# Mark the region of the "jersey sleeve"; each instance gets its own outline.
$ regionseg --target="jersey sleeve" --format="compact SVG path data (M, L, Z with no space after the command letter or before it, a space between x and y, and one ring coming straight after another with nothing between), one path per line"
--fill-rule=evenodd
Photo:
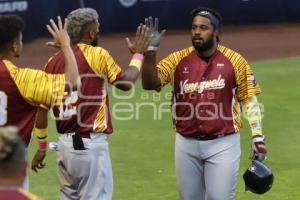
M237 97L240 102L249 99L255 95L261 94L261 90L259 85L256 80L255 76L250 66L245 59L241 56L240 55L235 65L235 71L237 87Z
M174 75L176 68L178 64L182 59L188 55L194 50L193 47L189 47L184 49L173 53L168 56L162 60L157 64L157 68L158 76L160 80L161 84L160 88L157 88L157 90L159 90L164 86L170 83L171 84L175 83L174 82Z
M108 52L108 51L102 48L98 47L89 47L84 49L83 48L83 52L86 58L86 59L90 66L97 75L102 76L104 75L111 84L119 78L121 74L121 69Z
M22 96L26 101L35 106L43 107L44 108L48 108L52 105L57 105L61 103L63 96L65 88L65 75L56 75L48 74L42 70L38 70L27 68L20 68L14 67L10 65L7 65L11 75L17 86Z
M173 83L174 79L174 73L176 65L176 59L175 61L176 56L174 54L170 54L169 56L162 60L157 64L157 70L158 76L160 80L161 84L161 88L170 83Z

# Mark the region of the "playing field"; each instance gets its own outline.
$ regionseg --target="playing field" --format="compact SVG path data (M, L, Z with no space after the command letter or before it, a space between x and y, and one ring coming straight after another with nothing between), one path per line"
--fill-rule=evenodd
M125 93L125 99L115 98L111 95L111 110L115 118L113 122L115 132L110 138L110 146L114 175L114 200L179 200L176 185L176 179L174 169L174 134L169 106L169 86L159 94L142 90L138 81L134 93ZM250 133L248 124L244 123L244 128L241 132L242 144L242 154L240 171L235 199L242 200L255 200L259 199L272 200L295 200L300 199L300 159L297 155L300 151L300 136L299 132L300 106L299 102L300 96L299 90L300 58L293 58L251 63L258 81L262 88L263 92L259 98L264 107L263 131L266 136L266 142L269 152L266 164L274 171L275 181L272 190L263 196L258 196L244 191L242 174L251 162L248 158L250 143ZM59 189L56 172L55 152L48 151L47 161L47 167L37 174L30 172L30 190L46 200L59 200ZM54 141L57 137L53 123L51 123L49 140ZM33 144L30 149L30 161L36 148Z

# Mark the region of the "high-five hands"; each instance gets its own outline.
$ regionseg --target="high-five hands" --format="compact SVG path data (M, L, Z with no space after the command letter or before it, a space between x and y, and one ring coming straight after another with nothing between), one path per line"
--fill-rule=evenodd
M139 25L137 29L135 38L133 42L131 42L129 38L126 38L127 44L129 49L131 53L144 53L147 51L157 51L159 45L162 37L166 31L165 29L160 32L158 30L159 26L159 22L158 18L153 19L151 16L147 18L145 18L145 25L141 24Z
M153 19L151 16L147 18L145 18L145 24L149 29L150 39L149 48L148 46L148 51L157 51L158 48L162 37L166 31L165 29L160 32L158 30L159 26L159 22L158 18L155 18L153 23Z
M63 24L60 15L59 17L58 15L57 20L58 20L57 25L52 18L51 20L50 18L50 26L49 24L47 25L46 26L49 32L52 36L53 37L53 41L49 42L46 43L46 45L58 48L61 48L70 46L70 38L67 32L68 25L68 21L66 18L64 24Z
M140 53L142 54L146 52L149 45L150 40L149 29L146 25L140 24L137 29L135 37L133 43L127 36L126 41L129 49L132 54L136 53Z

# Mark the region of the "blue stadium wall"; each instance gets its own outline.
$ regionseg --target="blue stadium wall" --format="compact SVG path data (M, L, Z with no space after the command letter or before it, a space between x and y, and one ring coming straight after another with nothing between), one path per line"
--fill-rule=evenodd
M58 15L65 16L71 11L80 7L91 7L97 10L100 16L101 33L120 32L128 32L135 31L136 26L148 16L152 16L159 17L160 21L160 27L168 29L184 29L189 28L191 21L189 13L193 9L200 6L210 7L218 10L223 17L224 24L240 25L247 24L256 24L280 22L291 22L300 21L300 0L0 0L0 14L17 14L23 17L27 26L24 35L25 40L29 40L42 36L49 36L45 27L48 22L49 18L54 17Z

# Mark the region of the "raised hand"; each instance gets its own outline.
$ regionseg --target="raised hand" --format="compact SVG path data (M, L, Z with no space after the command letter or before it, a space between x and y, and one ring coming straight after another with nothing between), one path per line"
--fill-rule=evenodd
M52 18L51 20L50 18L50 26L49 24L46 26L49 32L52 36L53 37L53 41L51 42L49 42L45 43L49 46L52 46L58 48L66 47L70 46L70 38L67 32L68 22L68 21L66 18L64 24L63 24L60 15L59 17L58 15L57 20L58 20L57 25Z
M150 39L149 48L148 46L148 51L157 51L158 47L159 47L160 41L162 37L166 31L165 29L160 32L158 30L159 26L159 22L158 18L155 18L153 23L153 18L150 16L151 17L145 18L145 24L149 29Z
M144 25L140 24L137 29L134 41L132 43L131 40L128 38L126 38L126 41L129 49L132 54L136 53L140 53L142 54L146 52L149 45L150 40L149 29L149 28Z

